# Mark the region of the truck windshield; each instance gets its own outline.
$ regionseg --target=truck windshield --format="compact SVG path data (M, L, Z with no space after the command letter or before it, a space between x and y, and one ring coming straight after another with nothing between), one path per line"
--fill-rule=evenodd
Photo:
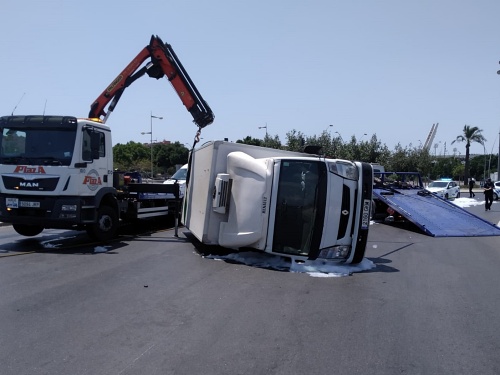
M274 230L273 251L298 256L309 256L312 251L318 251L323 227L326 197L326 168L324 163L313 161L305 161L281 160L279 183L277 197L276 213Z
M76 128L72 126L64 127L49 127L27 126L23 127L18 125L11 127L6 126L1 128L0 139L0 163L16 165L18 164L39 165L70 165L72 157L76 135Z

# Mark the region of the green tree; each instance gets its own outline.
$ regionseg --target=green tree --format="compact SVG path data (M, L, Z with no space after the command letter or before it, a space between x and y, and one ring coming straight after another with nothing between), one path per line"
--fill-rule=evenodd
M239 139L235 142L245 144L257 146L263 146L264 141L261 140L256 138L252 138L251 136L247 136L243 139Z
M452 145L456 142L466 142L465 149L466 147L465 160L464 181L466 182L468 181L470 169L469 170L470 156L470 147L471 143L476 142L484 146L484 142L486 141L485 137L481 134L482 130L474 126L464 125L463 134L458 135L454 141L452 141Z
M273 137L272 137L267 134L266 133L264 140L262 144L262 146L270 148L278 149L282 149L282 145L278 135L276 135Z
M132 170L142 170L141 166L146 162L150 160L150 149L146 146L141 143L131 141L126 144L118 144L113 147L114 168L116 169L129 171Z
M459 181L463 180L463 177L465 169L463 164L459 161L457 162L459 163L455 163L453 169L453 175L455 180Z
M306 143L305 142L306 137L305 137L303 133L294 129L291 131L286 133L286 137L287 141L286 148L287 150L292 151L303 152L304 147Z
M156 165L156 169L160 171L161 173L165 173L170 175L174 173L176 169L175 166L180 165L186 164L188 161L189 151L184 145L179 142L173 142L175 143L165 144L161 143L159 144L155 144L153 150L153 160Z

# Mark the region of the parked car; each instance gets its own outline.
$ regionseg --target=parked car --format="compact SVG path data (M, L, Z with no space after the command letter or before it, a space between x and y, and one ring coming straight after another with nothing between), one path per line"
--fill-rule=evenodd
M444 199L460 198L460 187L458 183L449 179L440 179L442 180L437 180L430 183L426 189L431 192Z
M185 185L187 176L188 164L185 164L172 175L173 176L162 183L165 184L174 184L176 180L179 185L179 196L181 199L184 197L185 191Z
M499 182L496 182L494 186L493 193L493 198L496 202L499 199L500 195L500 183L498 186L497 183Z

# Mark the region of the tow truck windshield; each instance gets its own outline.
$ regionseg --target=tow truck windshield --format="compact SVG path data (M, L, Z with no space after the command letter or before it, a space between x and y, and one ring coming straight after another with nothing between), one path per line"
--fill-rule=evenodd
M0 164L15 165L21 164L30 165L62 165L67 166L71 164L72 155L76 137L76 125L68 124L64 126L48 126L42 122L29 121L29 123L21 122L11 122L6 125L0 124Z

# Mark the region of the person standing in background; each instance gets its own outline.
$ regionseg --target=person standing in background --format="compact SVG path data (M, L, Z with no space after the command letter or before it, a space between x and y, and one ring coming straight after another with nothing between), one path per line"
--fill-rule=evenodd
M475 196L475 195L473 191L473 188L475 184L475 182L474 178L471 177L468 182L470 198L476 197Z
M484 188L485 200L485 211L491 210L491 206L493 201L493 183L491 182L491 178L488 178L483 187Z

